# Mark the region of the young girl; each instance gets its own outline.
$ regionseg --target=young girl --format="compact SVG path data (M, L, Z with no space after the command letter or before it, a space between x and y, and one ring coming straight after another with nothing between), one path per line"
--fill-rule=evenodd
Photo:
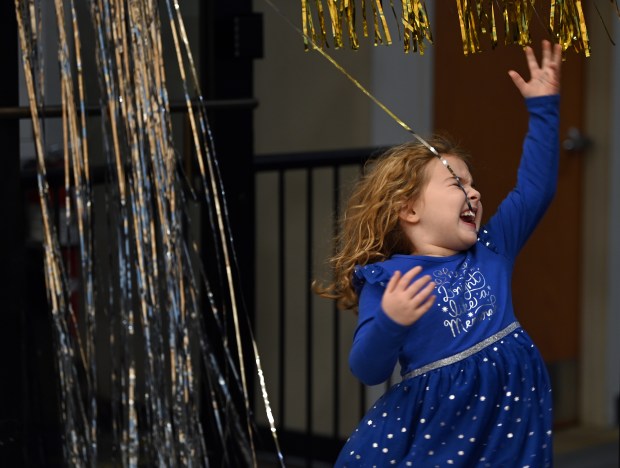
M557 180L559 100L561 48L544 41L540 66L530 48L524 49L531 77L526 83L514 70L508 73L524 98L530 114L529 130L525 139L516 188L505 199L487 225L480 229L482 213L481 196L473 184L467 154L443 138L429 141L439 156L420 143L410 143L390 149L357 184L345 214L338 252L332 260L335 280L322 294L337 299L340 307L359 310L359 319L350 355L350 370L367 385L380 384L390 376L398 359L402 370L402 382L389 389L368 412L341 451L336 467L445 467L544 467L552 465L552 417L551 390L544 364L532 341L515 319L511 298L511 274L516 256L543 215L554 194Z

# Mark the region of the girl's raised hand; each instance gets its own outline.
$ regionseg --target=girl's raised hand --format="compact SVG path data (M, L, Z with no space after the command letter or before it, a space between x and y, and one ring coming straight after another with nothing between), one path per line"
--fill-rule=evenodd
M542 60L540 66L539 65L533 51L529 46L524 48L525 54L529 69L530 75L530 80L526 82L516 71L512 70L508 72L514 83L524 97L527 98L547 95L558 94L560 90L560 76L562 57L562 50L560 44L555 44L551 46L550 42L546 40L542 42Z
M421 266L416 266L403 275L398 270L394 273L387 285L383 295L381 304L384 311L392 320L401 325L407 326L412 324L431 308L436 297L431 294L435 285L431 280L430 276L426 275L415 280L414 279L422 270Z

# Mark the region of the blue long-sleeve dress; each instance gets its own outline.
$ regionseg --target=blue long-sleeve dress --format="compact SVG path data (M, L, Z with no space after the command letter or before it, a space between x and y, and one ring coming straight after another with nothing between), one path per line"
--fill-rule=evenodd
M512 304L511 278L516 256L549 206L557 186L559 95L526 99L526 105L530 114L529 127L517 176L517 184L480 232L478 242L468 250L446 257L395 255L386 261L358 267L354 278L360 288L359 318L350 355L350 369L363 382L370 385L384 382L391 374L398 359L404 380L389 389L368 412L345 444L335 465L339 467L533 467L546 467L552 465L552 406L549 379L539 352L516 320ZM411 326L402 326L391 320L381 308L381 299L387 283L396 269L404 273L416 265L423 266L423 274L430 274L435 282L436 304Z

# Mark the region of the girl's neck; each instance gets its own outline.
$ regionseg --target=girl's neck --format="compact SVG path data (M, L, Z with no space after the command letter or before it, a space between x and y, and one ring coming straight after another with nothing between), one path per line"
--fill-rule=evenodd
M434 247L429 249L413 249L412 255L416 256L439 257L447 257L458 254L460 252L454 250L438 247Z

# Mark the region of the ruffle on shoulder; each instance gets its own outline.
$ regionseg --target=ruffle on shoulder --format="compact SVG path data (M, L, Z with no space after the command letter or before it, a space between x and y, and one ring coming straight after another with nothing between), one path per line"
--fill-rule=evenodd
M353 284L357 292L359 292L365 283L374 284L380 284L381 286L385 286L391 277L391 273L379 264L375 263L361 266L362 265L357 265L354 270L353 280Z

